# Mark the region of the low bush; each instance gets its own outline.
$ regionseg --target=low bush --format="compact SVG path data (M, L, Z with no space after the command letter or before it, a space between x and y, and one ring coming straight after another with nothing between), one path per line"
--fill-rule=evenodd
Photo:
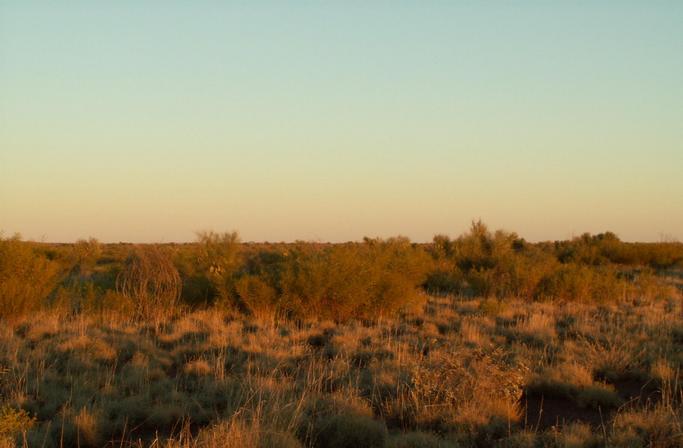
M542 278L538 285L534 295L537 300L552 300L603 303L617 301L623 297L625 287L616 275L614 271L606 267L598 268L590 268L586 266L574 264L566 264L559 267Z

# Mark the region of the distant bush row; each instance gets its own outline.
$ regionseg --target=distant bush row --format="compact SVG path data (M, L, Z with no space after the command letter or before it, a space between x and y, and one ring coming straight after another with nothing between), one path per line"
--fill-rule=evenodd
M530 244L515 234L502 231L491 232L482 222L474 222L468 232L454 240L442 235L436 236L430 250L436 266L430 273L424 286L430 292L501 298L512 297L537 300L556 300L594 302L598 303L666 293L667 289L656 275L658 270L669 269L683 269L683 243L652 244L638 243L623 243L611 232L595 236L585 235L570 241Z
M683 243L623 243L614 234L584 235L569 241L531 244L512 233L501 231L491 232L482 222L474 222L468 232L455 239L438 234L430 244L411 243L407 238L369 239L357 243L329 244L316 243L268 244L240 243L237 233L200 233L197 243L159 245L101 244L93 239L72 244L44 244L21 241L18 237L0 238L0 317L16 316L47 306L62 307L70 311L83 311L111 308L145 317L172 310L178 305L193 307L211 305L227 307L265 319L287 318L374 319L420 303L424 300L424 293L523 299L604 302L671 293L658 274L680 275L683 268Z

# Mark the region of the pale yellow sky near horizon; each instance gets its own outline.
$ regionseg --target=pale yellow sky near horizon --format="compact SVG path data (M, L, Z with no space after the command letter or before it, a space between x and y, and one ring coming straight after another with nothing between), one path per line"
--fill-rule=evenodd
M542 5L533 1L510 4L324 4L276 3L191 6L185 3L96 5L85 2L56 5L32 1L0 3L0 229L6 236L18 231L30 239L67 242L91 236L107 242L192 241L197 230L239 231L244 241L358 240L365 236L405 235L416 241L428 241L436 233L459 235L475 218L533 241L563 239L586 232L615 231L623 240L656 241L683 235L683 2Z

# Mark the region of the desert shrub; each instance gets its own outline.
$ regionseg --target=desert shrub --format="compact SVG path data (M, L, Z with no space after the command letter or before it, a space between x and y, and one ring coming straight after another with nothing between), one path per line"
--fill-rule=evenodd
M503 252L507 251L506 242L509 239L507 235L500 231L494 236L485 224L481 220L476 222L472 222L469 232L459 237L453 244L453 254L459 267L465 272L473 270L481 270L493 268L496 263L495 258Z
M557 242L555 248L558 259L563 263L576 263L586 265L603 265L609 263L610 259L609 255L616 256L620 246L620 242L616 235L610 232L606 232L594 236L588 233L586 233L569 241Z
M147 246L136 246L125 262L124 267L117 277L116 282L116 289L118 293L130 299L135 303L136 313L139 317L150 317L163 310L172 310L176 304L180 295L181 287L181 280L178 272L174 265L170 256L163 248L153 245Z
M9 447L9 442L19 436L26 437L27 431L34 426L36 419L32 417L23 409L18 409L8 406L3 406L0 410L0 445L7 440Z
M618 300L623 296L624 288L613 270L605 267L598 269L572 263L560 266L552 272L542 278L535 292L535 298L540 300L553 299L568 301L575 301L601 303Z
M328 301L328 290L334 283L335 278L331 274L330 252L311 248L298 247L288 252L280 267L281 271L278 288L281 293L280 306L288 314L292 316L317 315L323 320L329 316L329 309L325 306ZM339 270L336 276L337 280L347 273ZM335 292L338 294L344 291L343 290Z
M238 279L235 283L235 290L241 304L253 315L260 319L273 319L277 311L277 291L258 276L247 275Z
M202 265L200 261L200 249L197 245L189 244L176 250L174 257L174 263L179 272L182 280L181 300L184 304L194 307L210 304L215 300L217 293L213 283L209 277L209 272L208 267Z
M300 247L289 252L282 262L277 290L281 291L280 308L296 316L312 316L340 321L350 318L374 318L383 314L391 314L404 307L422 300L418 289L425 279L429 261L425 253L402 237L386 240L367 240L361 244L350 243L322 248Z
M465 288L466 283L463 274L454 266L449 267L442 264L439 268L429 273L428 274L424 284L424 287L427 292L431 294L460 294Z
M16 316L36 310L46 303L48 296L58 284L60 268L59 264L38 253L32 243L21 241L18 235L11 238L0 238L0 318Z
M376 274L379 278L375 295L370 312L389 313L393 313L407 305L423 302L423 298L418 292L418 287L423 284L427 273L432 267L431 261L427 255L420 247L412 245L407 238L398 237L385 240L366 240L371 259L376 269Z
M71 256L74 263L81 274L94 267L97 261L102 255L102 244L95 238L89 238L88 240L82 239L78 240L72 247L72 252Z
M496 279L500 284L495 291L495 296L503 298L515 297L527 300L532 299L537 288L543 277L547 275L557 267L557 261L550 255L530 246L525 246L521 249L509 252L505 258L501 259L496 269L497 274ZM516 239L510 244L515 245Z
M217 300L226 305L232 305L234 294L234 277L239 265L240 246L237 232L218 233L214 232L199 232L198 239L197 266L211 285L213 296L210 300Z
M437 269L430 273L425 288L429 291L455 293L470 296L497 297L501 298L516 297L530 298L544 274L550 270L557 262L551 255L527 243L515 234L502 231L491 232L486 225L479 221L472 223L469 232L452 241L443 236L435 237L432 247L432 254L437 260Z

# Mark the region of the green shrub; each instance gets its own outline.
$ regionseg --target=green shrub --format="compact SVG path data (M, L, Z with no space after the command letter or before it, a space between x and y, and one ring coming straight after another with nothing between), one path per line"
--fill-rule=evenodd
M216 295L215 299L232 304L234 296L234 286L235 274L239 268L240 242L239 235L235 232L218 233L214 232L201 232L197 234L198 246L197 263L202 272L211 283Z
M430 274L425 286L428 291L456 293L468 296L496 297L500 298L517 297L530 298L544 274L550 270L557 262L552 256L529 244L515 234L502 231L491 232L482 221L473 222L469 232L452 241L443 236L435 237L432 247L432 254L437 260L437 269Z
M258 318L273 318L277 312L277 291L260 278L252 275L248 275L238 279L235 284L235 290L241 303L250 313Z
M11 238L0 238L0 318L6 318L20 315L37 310L46 303L48 296L58 284L60 268L59 264L40 254L32 243L20 241L20 237L17 235Z
M354 318L366 319L393 313L402 308L423 300L418 288L424 281L429 264L429 257L421 250L402 237L386 240L367 240L361 244L351 243L320 248L312 247L298 247L288 252L282 261L276 290L280 291L279 308L295 316L309 316L339 321Z
M572 263L560 266L540 281L535 293L535 297L540 300L553 299L565 301L573 301L601 303L618 300L623 296L624 289L614 271L608 268L591 268L587 266Z
M440 295L443 294L461 294L465 288L465 280L463 274L454 266L449 268L445 266L441 266L441 267L433 271L428 274L424 284L424 288L428 293Z

